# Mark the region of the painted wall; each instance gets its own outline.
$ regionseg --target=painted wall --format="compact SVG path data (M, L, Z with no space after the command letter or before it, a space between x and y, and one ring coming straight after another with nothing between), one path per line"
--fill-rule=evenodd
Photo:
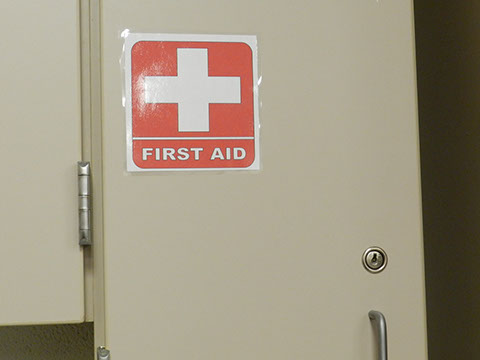
M420 127L421 137L422 172L427 298L427 310L430 360L459 359L480 359L480 150L480 0L453 1L449 0L415 0Z

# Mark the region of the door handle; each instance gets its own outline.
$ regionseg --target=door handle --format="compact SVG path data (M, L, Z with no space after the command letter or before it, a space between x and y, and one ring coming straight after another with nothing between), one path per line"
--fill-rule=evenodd
M377 333L378 349L378 360L387 360L388 356L387 351L387 332L385 316L381 312L377 311L371 310L368 314L371 321L374 325L376 329Z

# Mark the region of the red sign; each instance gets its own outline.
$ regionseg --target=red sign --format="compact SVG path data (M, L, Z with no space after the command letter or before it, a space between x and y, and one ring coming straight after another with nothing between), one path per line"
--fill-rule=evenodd
M128 34L126 38L126 100L127 122L127 162L129 171L248 169L259 169L257 77L256 37L252 36L222 36L139 34Z

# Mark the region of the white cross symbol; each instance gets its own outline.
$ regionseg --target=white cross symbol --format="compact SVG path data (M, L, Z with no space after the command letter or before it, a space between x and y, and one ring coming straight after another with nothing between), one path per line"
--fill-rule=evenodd
M178 48L177 53L177 76L146 76L144 85L145 103L178 103L178 132L209 132L209 103L241 103L240 88L240 77L208 76L208 49L194 49Z

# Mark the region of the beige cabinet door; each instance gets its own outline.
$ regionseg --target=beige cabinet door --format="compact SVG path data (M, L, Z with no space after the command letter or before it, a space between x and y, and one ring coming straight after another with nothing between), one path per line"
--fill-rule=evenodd
M426 359L426 338L418 142L412 0L384 1L334 0L312 1L218 1L210 0L146 1L106 0L102 2L104 211L106 318L106 344L115 360L146 359L346 359L375 360L377 338L367 315L370 310L382 311L387 321L390 359ZM130 173L126 171L125 111L122 103L124 74L119 64L124 43L120 35L126 28L133 32L201 34L254 34L258 36L261 83L261 171L212 173ZM389 262L383 273L371 274L362 266L362 253L370 246L380 246L388 253Z
M84 317L83 255L78 243L76 162L81 159L80 106L78 4L74 0L62 1L47 0L43 1L7 1L2 3L0 15L0 107L1 111L0 130L1 175L0 228L1 251L0 270L0 325L75 322L82 321Z

